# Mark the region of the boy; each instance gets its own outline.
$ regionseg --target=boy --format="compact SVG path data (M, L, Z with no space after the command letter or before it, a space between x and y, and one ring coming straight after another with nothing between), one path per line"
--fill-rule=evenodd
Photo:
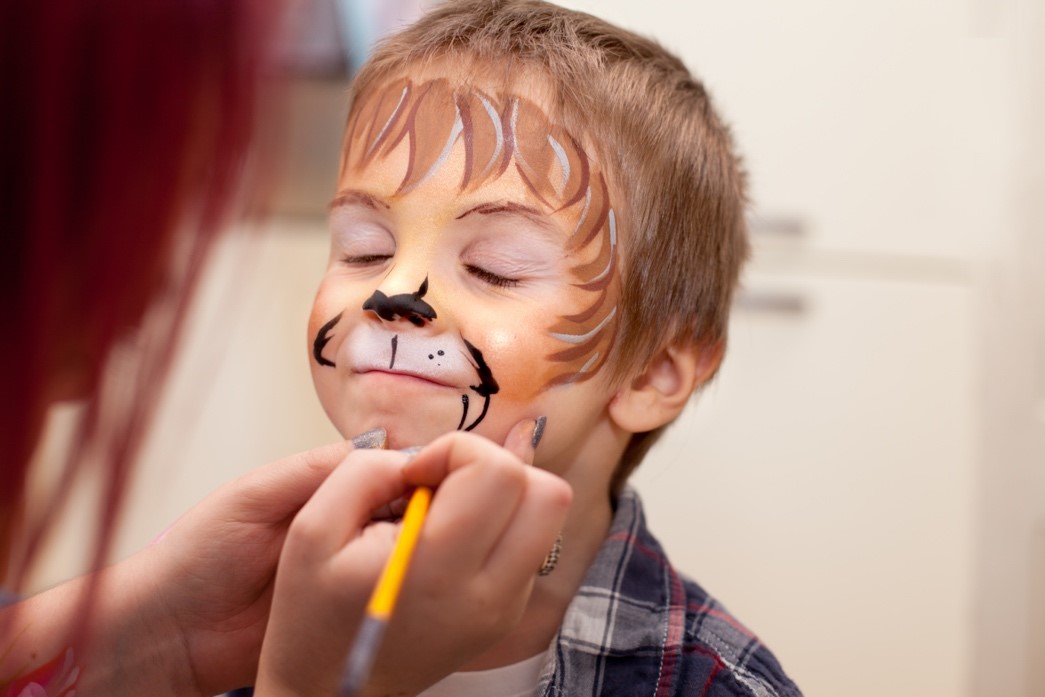
M748 247L744 222L745 182L729 136L702 88L679 61L654 43L591 17L533 0L467 0L442 6L380 45L355 80L337 194L331 209L332 258L315 300L309 327L314 382L327 414L345 436L383 426L391 449L426 444L451 431L471 431L499 444L522 419L537 423L535 465L566 479L573 491L573 506L516 628L494 643L427 694L568 695L799 695L768 650L698 587L674 571L644 525L638 497L624 483L663 428L681 412L692 393L712 377L722 359L731 294ZM429 448L415 458L423 467Z

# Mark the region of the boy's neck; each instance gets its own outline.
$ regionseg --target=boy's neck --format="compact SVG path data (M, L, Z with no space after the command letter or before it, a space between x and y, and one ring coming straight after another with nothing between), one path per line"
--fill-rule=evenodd
M575 596L608 533L612 517L610 498L605 489L599 491L592 489L584 492L575 490L575 496L570 515L562 532L562 552L558 563L551 574L536 579L534 589L520 622L507 636L483 654L460 669L464 671L486 670L511 665L547 651L561 625L567 609Z

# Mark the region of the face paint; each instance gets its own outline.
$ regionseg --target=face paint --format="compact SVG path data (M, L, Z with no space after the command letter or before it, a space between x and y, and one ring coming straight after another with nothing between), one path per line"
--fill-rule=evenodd
M320 328L313 343L313 357L318 364L323 366L336 367L336 364L322 355L323 350L332 337L328 334L341 319L342 313L340 313Z
M379 290L375 290L373 295L363 304L362 309L373 311L382 319L390 321L400 318L406 319L417 326L423 326L427 322L434 320L436 316L435 310L422 300L428 289L428 280L427 276L417 292L408 294L401 294L389 297Z
M617 329L617 222L604 176L576 139L552 122L533 100L518 94L497 95L436 79L416 84L404 78L361 98L347 129L340 190L331 212L332 262L315 301L312 319L313 376L327 412L343 432L384 424L349 415L371 406L391 419L407 408L439 423L425 433L480 427L502 431L510 416L538 409L543 402L564 402L562 390L600 376L613 347ZM420 384L388 381L378 373L411 379ZM452 408L438 388L457 392ZM393 386L400 398L380 401ZM368 376L373 385L363 389L360 376Z
M435 311L420 299L427 293L428 278L416 293L388 297L377 290L363 305L363 310L370 311L390 324L368 324L351 335L345 354L356 372L383 371L425 380L448 387L465 385L483 400L480 413L469 423L470 398L468 393L461 394L461 415L456 429L470 431L482 421L488 410L491 397L499 391L499 387L480 350L461 336L459 345L452 337L442 336L435 338L409 333L400 334L396 321L404 319L419 327L437 318ZM340 314L321 328L313 343L316 360L319 364L333 368L336 364L322 356L322 350L332 337L328 334L341 318Z

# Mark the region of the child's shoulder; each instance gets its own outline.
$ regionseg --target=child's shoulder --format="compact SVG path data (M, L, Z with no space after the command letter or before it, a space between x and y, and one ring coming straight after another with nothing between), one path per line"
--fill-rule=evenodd
M708 689L697 694L718 695L737 695L765 697L800 697L800 691L783 670L773 653L748 629L694 581L682 576L686 599L684 633L680 653L700 654L711 662L711 675L707 676Z
M801 693L766 646L700 586L680 573L671 565L656 539L647 530L638 495L627 488L619 498L611 530L565 617L555 648L555 655L537 695L597 694L601 696L647 694L670 696L703 695L710 697L800 697Z

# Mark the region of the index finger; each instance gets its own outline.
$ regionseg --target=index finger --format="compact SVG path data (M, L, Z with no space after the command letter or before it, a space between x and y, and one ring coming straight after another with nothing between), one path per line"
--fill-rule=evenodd
M543 420L523 419L508 432L504 447L473 433L455 432L444 434L422 449L404 466L404 477L410 484L436 487L452 472L478 460L513 462L517 464L529 465L533 463L535 443L534 433L543 427Z

